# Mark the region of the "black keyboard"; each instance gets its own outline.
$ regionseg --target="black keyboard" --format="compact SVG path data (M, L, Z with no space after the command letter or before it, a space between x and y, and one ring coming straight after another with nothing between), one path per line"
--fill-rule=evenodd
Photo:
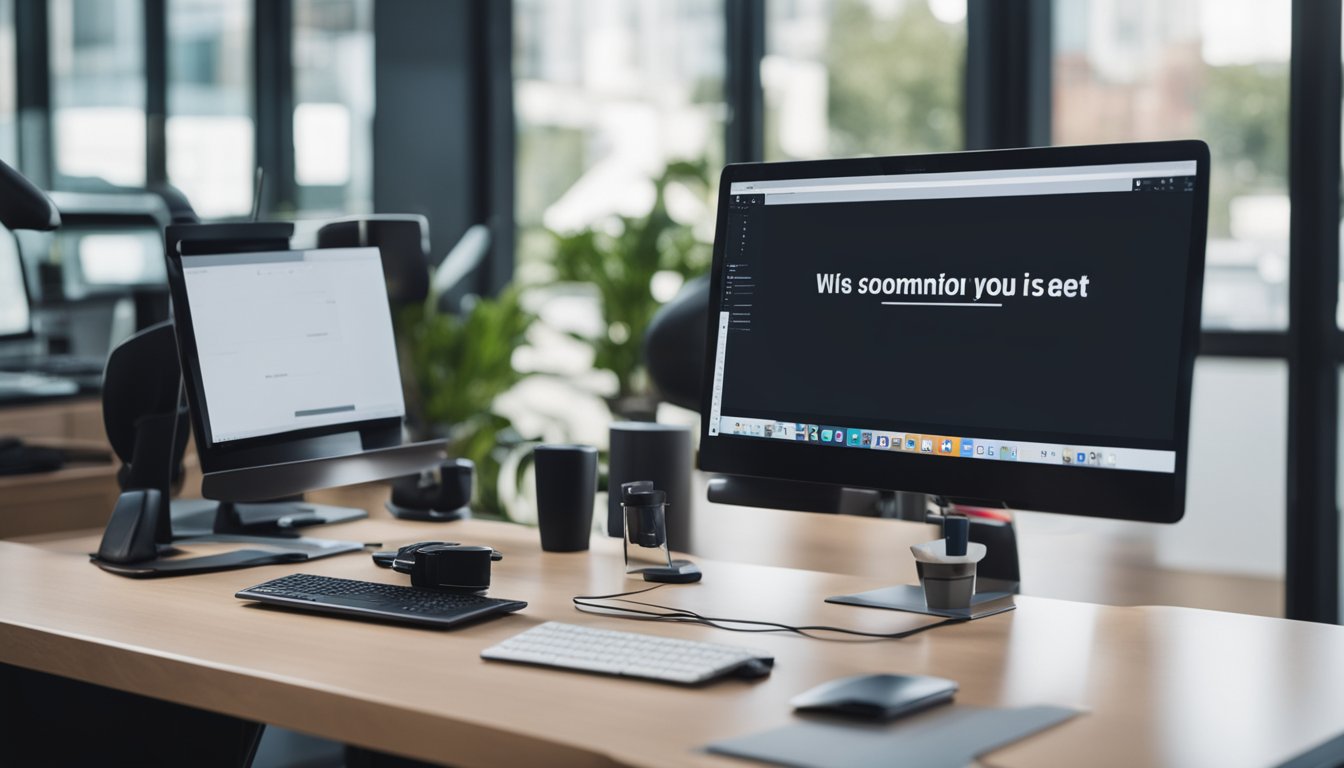
M526 602L506 600L434 590L305 574L293 574L242 590L234 597L300 610L439 627L451 627L498 615L514 612L527 606Z

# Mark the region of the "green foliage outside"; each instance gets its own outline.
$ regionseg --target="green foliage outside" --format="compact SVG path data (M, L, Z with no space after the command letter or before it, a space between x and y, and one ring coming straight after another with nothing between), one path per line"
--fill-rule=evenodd
M1209 234L1216 237L1230 237L1230 202L1239 195L1260 192L1282 194L1287 187L1289 86L1287 63L1211 67L1207 69L1200 115L1200 135L1210 146L1212 162Z
M673 161L654 182L655 196L650 212L642 217L620 216L613 233L598 225L568 234L556 234L555 269L559 280L590 283L597 289L605 331L594 337L577 336L594 349L594 367L615 373L618 383L618 398L647 394L648 384L642 361L642 337L659 305L651 293L651 282L656 272L669 270L686 277L703 272L709 265L710 247L696 239L690 226L675 221L666 210L665 193L670 183L685 183L704 189L708 187L708 170L705 161Z
M838 0L833 6L826 45L828 153L836 157L859 155L953 151L963 146L962 111L965 49L964 28L939 22L923 2L908 3L894 16L876 13L866 0ZM779 147L777 114L767 114L767 159L783 159L787 154Z
M399 318L399 334L410 368L408 380L413 382L413 411L430 431L450 438L450 454L475 461L477 469L477 502L484 512L500 514L497 491L499 464L511 438L516 439L509 420L493 411L494 400L524 377L512 365L513 352L524 343L525 334L534 317L521 306L518 289L510 287L494 299L478 299L462 317L437 311L433 298L424 305L406 309Z

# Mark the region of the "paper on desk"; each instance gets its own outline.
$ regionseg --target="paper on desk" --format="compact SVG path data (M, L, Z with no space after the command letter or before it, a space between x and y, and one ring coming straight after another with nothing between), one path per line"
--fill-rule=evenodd
M977 757L1073 718L1081 711L1057 706L1039 706L1016 708L982 708L958 705L942 707L890 724L864 724L834 720L810 720L753 735L717 742L706 747L710 752L796 768L888 768L899 755L899 764L935 768L963 768Z

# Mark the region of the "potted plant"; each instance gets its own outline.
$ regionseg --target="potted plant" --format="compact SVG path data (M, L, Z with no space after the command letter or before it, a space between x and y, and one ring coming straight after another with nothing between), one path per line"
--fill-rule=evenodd
M618 216L613 227L591 226L576 232L555 235L557 246L555 264L558 280L589 283L597 290L604 331L594 336L573 335L593 347L595 368L611 371L617 379L617 392L606 401L617 417L651 420L657 403L642 361L643 335L659 305L650 286L658 271L674 271L684 278L702 272L708 264L709 247L696 238L690 226L673 220L666 207L665 193L670 183L686 183L707 190L707 163L680 161L670 164L654 182L654 199L650 211L642 217Z
M504 516L498 497L499 465L510 444L519 440L509 419L492 410L495 399L524 378L512 365L513 352L521 345L534 316L521 306L518 289L509 287L496 298L477 298L460 316L439 311L433 301L406 309L399 319L410 400L421 431L448 438L452 455L474 460L477 470L477 504L483 513Z

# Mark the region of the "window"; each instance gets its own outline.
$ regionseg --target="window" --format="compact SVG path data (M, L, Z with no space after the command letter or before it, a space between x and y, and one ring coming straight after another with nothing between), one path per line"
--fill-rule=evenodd
M49 11L55 186L88 186L86 177L117 185L143 186L146 174L146 141L143 8L139 0L50 0Z
M1206 281L1203 311L1205 329L1281 329L1287 327L1288 224L1287 161L1291 0L1066 0L1054 3L1054 143L1071 144L1201 137L1210 144L1212 163Z
M766 54L761 66L765 111L765 160L777 160L948 151L963 147L962 109L966 38L966 0L798 0L767 3Z
M13 0L0 0L0 159L13 167L19 167L17 155L18 144L16 128L17 98L17 56L15 44L15 10Z
M293 135L298 209L303 213L336 215L372 211L372 125L374 105L374 62L373 9L372 0L295 0L293 8L293 60L294 94Z
M651 182L671 160L704 160L711 169L722 166L724 154L724 8L720 0L653 0L634 4L618 0L578 0L568 3L520 0L514 10L514 74L515 78L517 213L520 231L517 265L523 275L551 251L544 229L565 232L579 229L617 213L646 214L654 197ZM712 219L712 210L702 202L687 218Z
M202 219L246 215L250 210L253 187L254 153L252 7L250 0L170 0L168 6L168 81L166 135L168 179L184 193Z

